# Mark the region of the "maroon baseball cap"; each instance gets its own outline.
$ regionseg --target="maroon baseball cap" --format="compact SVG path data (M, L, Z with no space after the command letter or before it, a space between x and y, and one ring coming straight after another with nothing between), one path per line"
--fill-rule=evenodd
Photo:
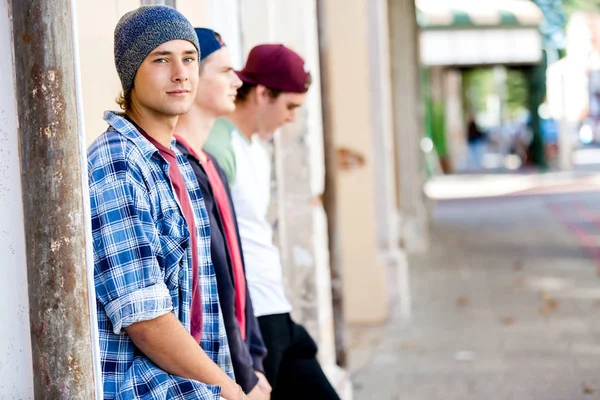
M295 52L281 44L265 44L254 47L250 52L245 67L240 71L236 71L242 81L250 84L261 85L271 89L279 90L283 92L304 93L308 90L310 82L309 78L310 74L307 69L304 60Z

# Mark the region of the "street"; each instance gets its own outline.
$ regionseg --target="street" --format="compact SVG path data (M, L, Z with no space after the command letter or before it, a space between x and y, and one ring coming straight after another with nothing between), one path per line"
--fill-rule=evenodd
M393 306L392 316L385 328L351 327L351 368L353 373L354 399L450 400L481 399L550 400L600 399L600 247L600 186L592 186L597 176L589 174L573 174L566 184L561 174L560 184L554 186L545 184L518 193L470 198L450 197L435 204L432 226L431 249L427 253L410 257L410 279L412 299L412 316L404 321ZM482 182L473 183L474 177L453 178L481 188ZM480 178L483 182L493 182L494 177Z

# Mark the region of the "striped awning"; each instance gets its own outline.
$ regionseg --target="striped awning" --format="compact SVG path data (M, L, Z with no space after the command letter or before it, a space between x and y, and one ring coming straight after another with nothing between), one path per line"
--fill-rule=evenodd
M542 21L543 17L541 10L531 0L416 0L418 22L421 29L454 29L483 28L538 27Z

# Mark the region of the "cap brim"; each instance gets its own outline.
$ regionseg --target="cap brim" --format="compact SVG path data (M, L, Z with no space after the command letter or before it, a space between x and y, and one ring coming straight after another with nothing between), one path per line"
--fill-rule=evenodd
M255 80L249 77L242 71L235 71L239 78L245 83L254 84L254 85L258 84Z

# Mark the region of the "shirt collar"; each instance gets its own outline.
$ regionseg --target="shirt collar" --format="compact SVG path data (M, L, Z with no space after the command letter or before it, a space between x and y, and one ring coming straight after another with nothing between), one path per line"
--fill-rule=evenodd
M206 157L206 161L202 161L198 156L198 155L195 151L191 150L191 146L185 140L185 139L180 136L175 135L176 140L177 144L177 149L186 157L191 157L195 160L201 165L212 162L212 157L207 151L202 151Z
M193 158L198 159L197 154L196 156L195 152L191 151L190 147L186 140L180 136L175 135L176 142L180 145L178 146L177 146L179 150L183 155L187 157L190 156L195 157Z
M252 144L252 140L244 135L234 123L229 119L225 117L221 117L219 118L218 118L230 133L235 133L240 136L243 141L248 144Z
M113 111L105 111L104 116L104 120L116 131L134 143L141 151L146 158L150 158L159 151L153 144L144 137L130 121L128 121L123 112ZM174 148L176 142L174 137L171 142L171 148Z

